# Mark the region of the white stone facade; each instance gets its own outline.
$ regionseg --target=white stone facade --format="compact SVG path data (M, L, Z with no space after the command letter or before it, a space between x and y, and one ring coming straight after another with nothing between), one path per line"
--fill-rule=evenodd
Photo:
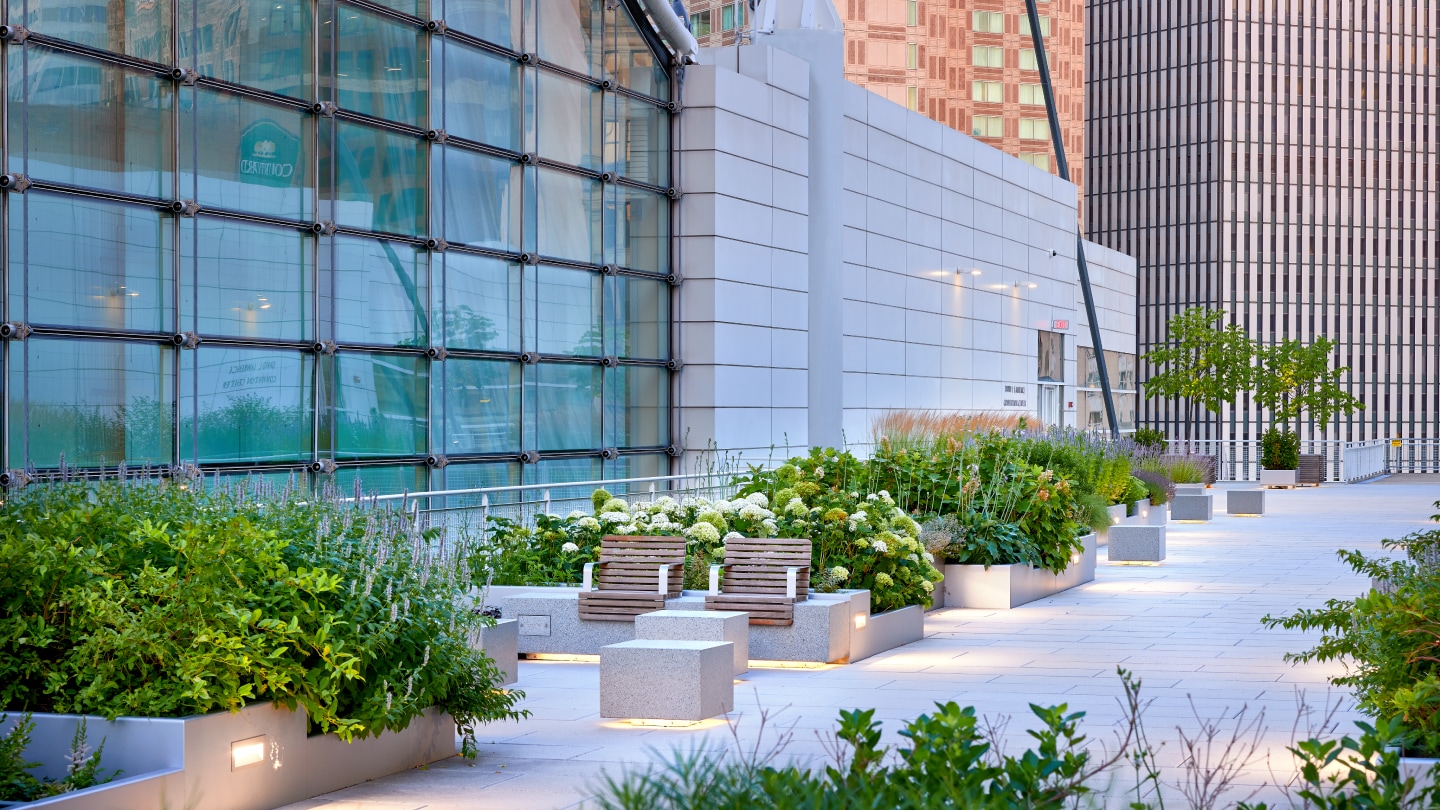
M683 198L677 225L685 281L681 293L680 437L690 452L713 446L760 460L814 444L866 445L874 417L894 409L985 410L1037 413L1038 331L1064 334L1065 384L1050 394L1052 419L1074 424L1075 346L1091 344L1078 278L1076 255L1077 187L869 92L777 47L757 46L704 50L703 64L685 70L680 136ZM1135 352L1134 261L1120 253L1087 243L1086 250L1106 350ZM831 145L816 149L822 132Z

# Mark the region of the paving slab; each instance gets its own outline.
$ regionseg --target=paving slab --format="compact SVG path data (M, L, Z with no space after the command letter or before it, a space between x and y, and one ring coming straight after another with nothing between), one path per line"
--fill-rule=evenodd
M1380 542L1426 526L1440 487L1416 477L1395 476L1368 484L1304 488L1267 498L1265 521L1216 514L1210 524L1169 524L1166 561L1159 566L1100 566L1094 583L1009 611L948 609L926 614L926 639L853 665L751 670L735 686L734 733L723 718L684 728L653 728L599 718L599 672L596 663L521 661L519 684L533 717L480 728L481 756L472 764L458 758L357 786L295 805L285 810L399 810L403 808L556 808L580 806L606 775L615 776L672 751L699 745L726 746L756 738L761 711L769 713L766 735L793 724L796 739L787 755L797 763L824 764L813 733L833 729L838 709L874 707L892 745L904 721L930 710L936 701L954 700L988 717L1011 716L1002 741L1015 754L1029 745L1027 703L1062 703L1087 712L1085 728L1092 739L1108 739L1110 726L1120 719L1118 666L1142 678L1151 742L1165 742L1158 758L1168 784L1181 777L1178 726L1194 728L1196 718L1265 714L1260 751L1222 804L1228 806L1257 790L1255 799L1288 806L1273 782L1294 772L1288 752L1299 699L1313 707L1339 703L1329 730L1350 733L1357 718L1350 695L1327 685L1327 678L1341 671L1333 664L1291 665L1283 656L1312 646L1317 634L1264 629L1260 619L1362 593L1368 585L1336 559L1337 548L1381 551ZM1121 792L1134 775L1116 772L1111 798L1123 806Z

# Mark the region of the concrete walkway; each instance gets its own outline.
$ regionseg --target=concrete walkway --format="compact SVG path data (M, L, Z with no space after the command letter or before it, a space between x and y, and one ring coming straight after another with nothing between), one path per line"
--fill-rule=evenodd
M1001 737L1013 754L1028 746L1029 704L1064 704L1089 713L1084 726L1093 740L1107 740L1120 717L1118 665L1143 678L1144 721L1164 772L1170 807L1187 807L1177 787L1186 753L1176 726L1193 733L1200 725L1195 716L1219 722L1223 733L1213 749L1217 755L1235 728L1261 715L1257 753L1222 807L1248 797L1284 801L1278 788L1294 771L1286 747L1296 734L1350 732L1357 716L1347 696L1326 685L1336 666L1286 664L1282 656L1311 646L1314 636L1262 628L1260 618L1360 593L1368 585L1335 558L1336 548L1379 551L1381 541L1427 526L1440 485L1397 482L1391 478L1383 485L1340 485L1268 493L1265 518L1232 518L1224 515L1224 490L1216 487L1216 519L1208 524L1170 524L1167 561L1160 567L1107 565L1103 551L1096 581L1058 596L1010 611L948 610L930 613L924 641L851 665L816 669L754 670L736 685L738 729L718 720L685 729L643 728L598 718L598 666L586 663L524 662L519 675L531 719L483 728L481 757L471 764L457 758L290 806L294 810L448 810L452 808L548 808L578 806L605 775L658 758L663 751L700 745L773 744L777 730L791 729L784 757L817 765L827 760L825 738L841 708L876 708L892 744L903 721L928 711L936 701L956 701L990 717L1013 717ZM1118 771L1106 806L1125 806L1131 773ZM1297 719L1297 697L1302 694L1317 713ZM1340 704L1327 727L1318 727L1325 704ZM761 735L761 710L770 715Z

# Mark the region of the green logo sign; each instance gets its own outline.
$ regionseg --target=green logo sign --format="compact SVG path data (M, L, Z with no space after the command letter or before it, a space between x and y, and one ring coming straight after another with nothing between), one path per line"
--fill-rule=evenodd
M239 173L244 182L276 187L288 187L292 185L298 170L299 138L269 119L258 121L244 130L240 140Z

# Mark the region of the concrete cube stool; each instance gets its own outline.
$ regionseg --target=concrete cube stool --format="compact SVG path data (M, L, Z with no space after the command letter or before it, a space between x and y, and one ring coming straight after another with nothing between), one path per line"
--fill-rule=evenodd
M740 675L748 671L749 651L749 613L737 611L678 610L667 609L638 615L635 621L636 639L667 640L724 641L733 643L734 663L733 675Z
M1212 496L1208 494L1177 494L1171 503L1170 519L1178 521L1210 521L1213 516L1213 503Z
M1255 490L1230 490L1227 494L1227 514L1234 515L1263 515L1265 510L1265 490L1260 488Z
M1108 558L1110 562L1158 562L1165 560L1165 528L1161 526L1135 525L1111 526L1108 550Z
M497 686L507 686L518 681L518 648L519 624L516 619L500 619L493 626L478 628L471 637L471 646L481 650L496 663L502 675L502 679Z
M697 721L728 713L734 708L733 670L734 652L731 642L713 641L637 639L601 647L600 652L600 713L601 717L658 720Z

